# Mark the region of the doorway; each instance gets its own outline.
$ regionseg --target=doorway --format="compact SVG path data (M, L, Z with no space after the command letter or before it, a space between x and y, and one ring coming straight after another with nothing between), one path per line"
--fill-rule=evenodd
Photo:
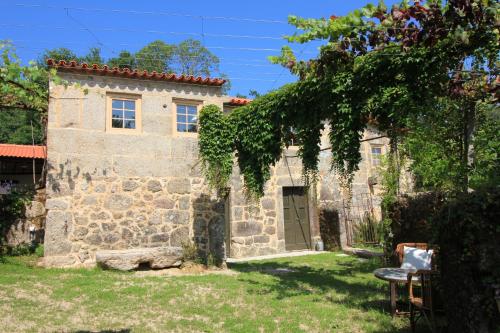
M307 191L305 187L283 187L283 199L285 242L285 249L288 251L312 249L311 248L310 223L309 218L308 208Z

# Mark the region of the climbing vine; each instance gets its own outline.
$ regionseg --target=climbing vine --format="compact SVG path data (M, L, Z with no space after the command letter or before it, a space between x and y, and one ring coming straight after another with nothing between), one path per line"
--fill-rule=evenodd
M218 107L214 105L210 105L203 107L200 116L200 121L203 125L199 131L199 146L202 165L202 169L208 182L212 187L220 190L224 189L229 180L232 172L234 143L234 126Z
M305 19L292 16L288 20L302 32L288 37L289 42L306 43L315 40L325 41L318 57L307 61L297 60L290 47L284 47L280 56L270 58L272 62L283 65L299 77L298 81L265 95L227 115L201 117L200 150L205 172L212 186L219 189L227 185L230 175L229 167L222 167L216 155L222 150L221 159L229 164L229 146L235 152L247 194L258 197L263 195L264 187L271 174L269 169L280 159L292 127L298 137L305 179L316 178L320 149L319 144L323 131L328 130L331 149L332 169L349 183L361 159L359 150L362 133L369 124L375 125L393 140L407 133L412 119L439 112L435 106L442 97L458 98L466 92L465 85L472 75L483 71L484 82L476 101L495 90L499 32L499 4L491 0L450 0L443 6L441 1L429 1L425 4L416 1L412 6L405 1L389 10L381 1L378 6L368 5L343 17L332 16L328 19ZM221 132L213 122L217 119L227 128L228 139L233 132L232 140L223 141L218 148L216 143Z

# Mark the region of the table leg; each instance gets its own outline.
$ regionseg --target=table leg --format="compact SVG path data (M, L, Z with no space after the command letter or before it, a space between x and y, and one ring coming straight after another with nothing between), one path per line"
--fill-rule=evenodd
M397 287L395 282L389 282L390 286L390 295L391 311L391 315L395 315L397 311L396 303L397 299Z

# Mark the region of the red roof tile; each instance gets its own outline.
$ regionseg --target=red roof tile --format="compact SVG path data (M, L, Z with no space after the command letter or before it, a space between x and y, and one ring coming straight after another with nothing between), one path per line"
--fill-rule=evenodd
M37 158L42 159L46 158L46 146L17 145L15 144L0 144L0 156L5 157L31 158Z
M239 106L245 105L251 102L252 101L251 99L241 98L232 98L229 102L228 104L232 105Z
M75 61L65 62L67 61L62 60L58 62L52 59L48 59L47 63L49 66L61 71L97 75L102 75L129 78L155 80L162 81L183 83L203 85L214 86L222 86L227 80L216 78L206 78L163 73L158 73L154 71L150 73L147 71L131 70L127 68L121 69L116 67L114 68L110 68L106 65L101 67L95 64L89 65L85 63L79 64Z

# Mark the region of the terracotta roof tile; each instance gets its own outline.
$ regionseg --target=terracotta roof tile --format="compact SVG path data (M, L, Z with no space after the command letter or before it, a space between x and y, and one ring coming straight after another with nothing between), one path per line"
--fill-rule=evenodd
M113 76L128 78L144 79L162 81L214 86L221 86L227 81L219 78L206 78L163 73L157 73L155 70L150 73L147 71L131 70L127 68L121 69L116 67L114 68L110 68L106 65L101 67L97 64L89 65L85 63L78 64L76 61L71 61L67 62L63 60L59 61L58 62L52 59L47 59L47 65L61 71L87 74Z
M228 104L236 106L240 106L245 105L251 102L252 101L251 99L241 98L232 98L229 102Z
M42 159L46 158L46 146L17 145L15 144L0 144L0 157L8 157L31 158L37 158Z

